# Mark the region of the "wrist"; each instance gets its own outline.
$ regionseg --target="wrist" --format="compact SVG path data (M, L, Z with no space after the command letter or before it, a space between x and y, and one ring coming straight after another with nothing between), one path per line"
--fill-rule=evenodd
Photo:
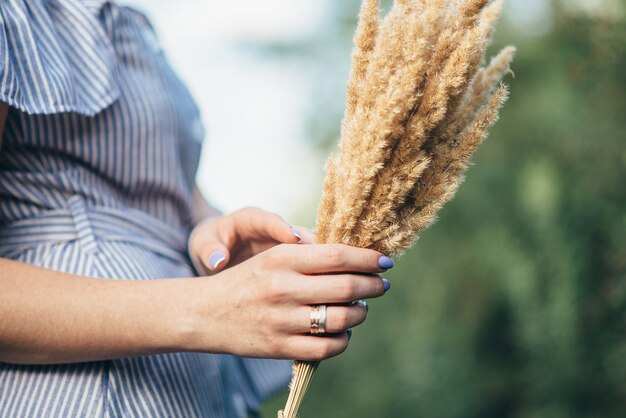
M209 278L198 278L185 281L176 297L178 301L176 310L170 318L170 328L175 351L222 353L226 351L223 339L225 333L220 330L219 318L221 310L220 306L225 297L219 293L222 286L216 286L216 276Z

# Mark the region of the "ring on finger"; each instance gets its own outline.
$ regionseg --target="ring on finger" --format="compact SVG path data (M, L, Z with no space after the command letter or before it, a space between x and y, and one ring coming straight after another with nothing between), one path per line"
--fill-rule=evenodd
M311 307L310 322L310 333L314 335L318 335L326 333L326 328L327 312L326 305L315 305Z

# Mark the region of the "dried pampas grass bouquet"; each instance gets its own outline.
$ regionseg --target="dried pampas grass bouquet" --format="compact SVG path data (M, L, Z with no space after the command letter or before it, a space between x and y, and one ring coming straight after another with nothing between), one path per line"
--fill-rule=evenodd
M389 255L398 254L410 247L420 233L432 223L443 204L452 198L461 182L471 157L487 134L487 129L496 122L499 110L508 97L508 89L500 82L509 71L515 48L506 47L485 65L485 52L491 41L495 25L502 8L502 0L396 0L388 14L381 20L379 0L364 0L355 39L352 67L347 89L347 101L338 154L328 160L326 177L317 216L316 234L318 243L339 243L374 249ZM301 402L318 362L296 362L287 404L278 417L295 418Z

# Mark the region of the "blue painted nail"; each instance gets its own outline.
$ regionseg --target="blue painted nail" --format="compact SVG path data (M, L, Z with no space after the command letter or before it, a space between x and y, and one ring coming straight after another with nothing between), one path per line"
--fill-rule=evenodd
M385 278L381 279L383 280L384 291L385 293L390 289L391 285L389 281Z
M209 260L209 264L212 269L217 269L220 264L226 259L225 255L221 252L219 251L215 251L210 255Z
M348 329L347 332L348 339L350 340L352 336L352 329Z
M384 270L386 270L391 269L394 265L394 263L392 259L386 256L381 256L379 259L379 267Z
M291 226L291 229L293 233L298 239L298 243L300 243L302 241L302 237L298 231L295 227Z

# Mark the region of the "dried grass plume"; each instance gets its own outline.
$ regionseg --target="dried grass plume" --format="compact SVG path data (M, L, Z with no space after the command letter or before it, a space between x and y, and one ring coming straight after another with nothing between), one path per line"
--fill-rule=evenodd
M379 0L363 0L352 59L352 69L347 88L347 101L338 153L327 160L327 172L317 216L316 233L318 243L340 243L374 249L389 255L401 253L413 244L420 232L433 223L440 208L453 197L477 148L487 135L488 129L497 121L499 111L508 97L508 88L500 82L509 70L516 48L507 46L486 64L485 53L494 35L494 28L502 9L503 0L396 0L388 14L381 20ZM285 409L279 413L280 417L295 418L301 401L318 363L295 362L290 394Z

